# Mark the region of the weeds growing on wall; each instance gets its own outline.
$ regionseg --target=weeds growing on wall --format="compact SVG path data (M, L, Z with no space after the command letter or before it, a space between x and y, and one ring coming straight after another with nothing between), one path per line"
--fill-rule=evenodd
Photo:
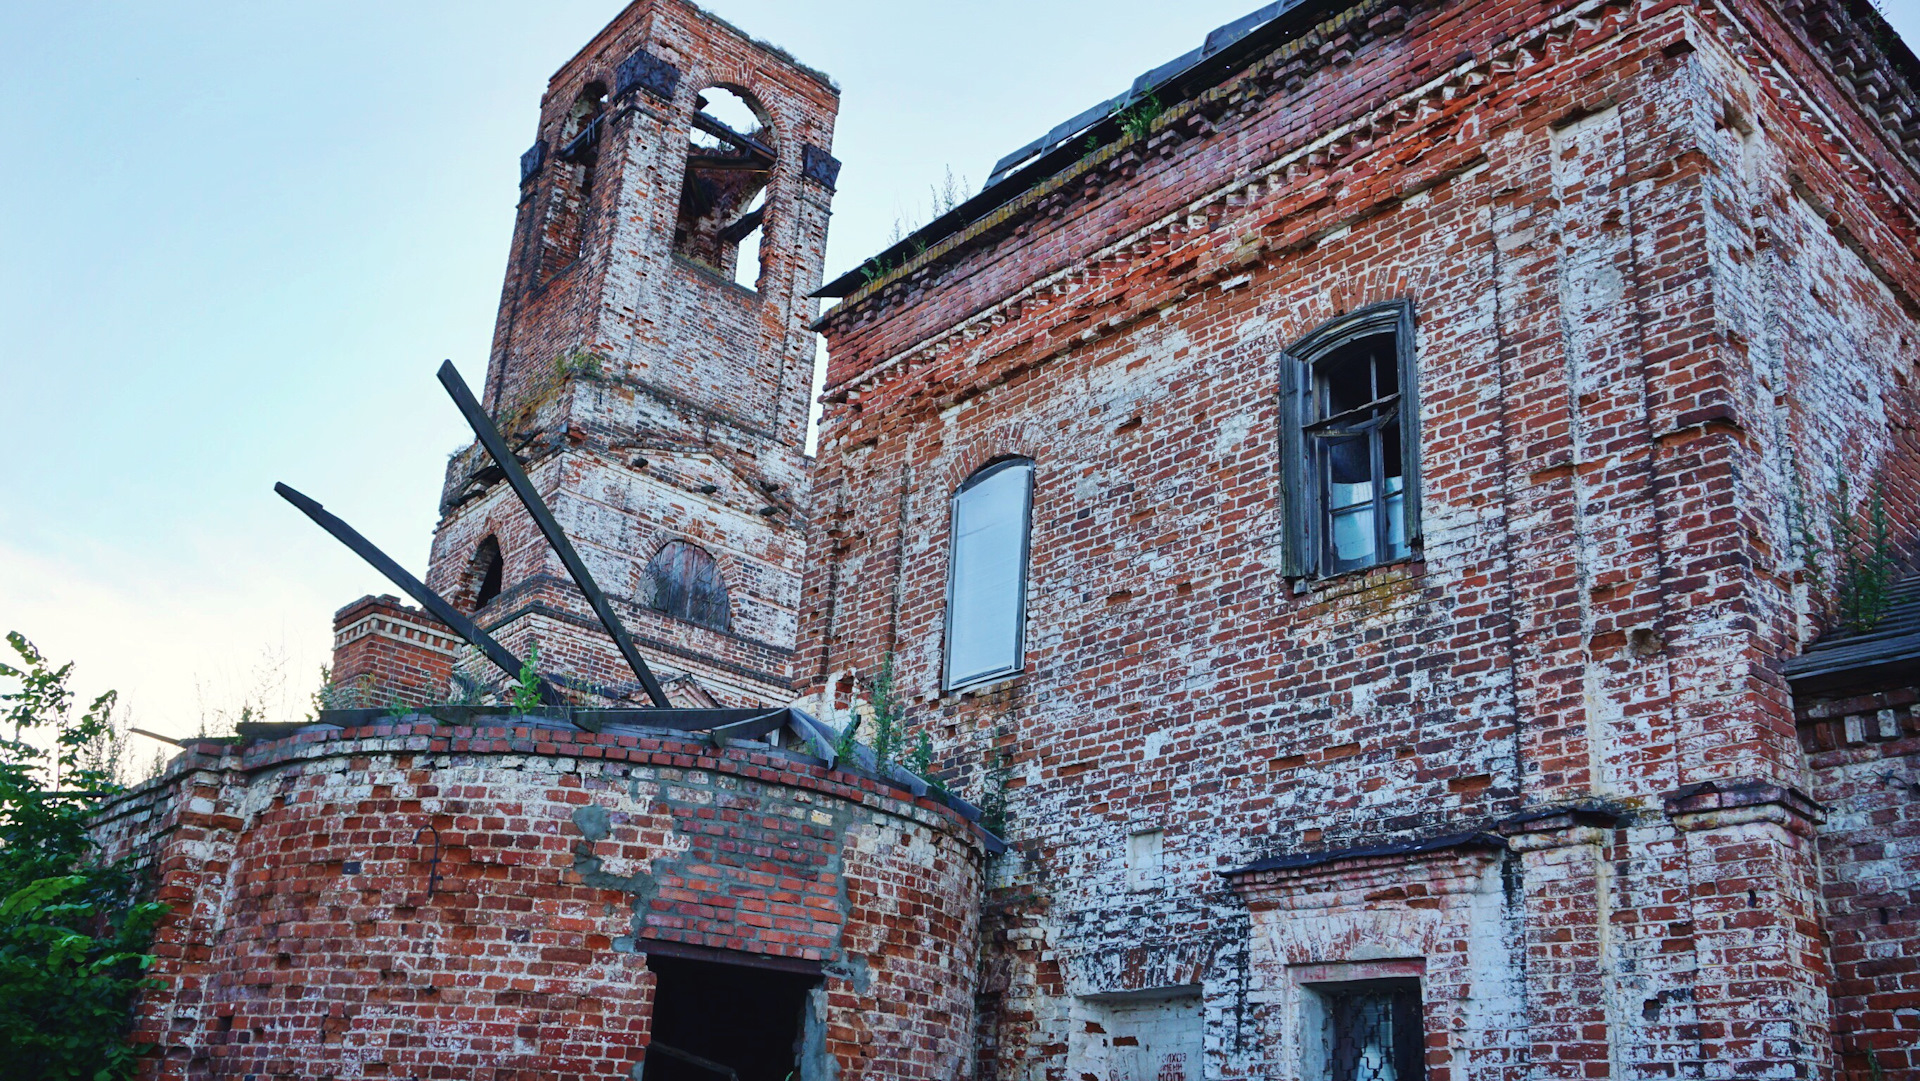
M515 712L528 713L536 711L542 704L537 668L539 653L537 641L531 641L513 691L512 706Z
M1008 821L1008 783L1011 777L1011 759L1004 750L996 748L989 757L984 767L979 805L982 813L981 824L991 832L1004 837Z
M876 772L884 774L889 766L899 757L903 735L903 710L895 695L894 658L890 652L884 656L870 689L870 701L873 725L872 749L874 754Z
M1833 578L1829 597L1830 615L1834 624L1850 634L1872 632L1887 612L1899 569L1886 502L1884 483L1875 481L1863 508L1855 508L1849 476L1840 474L1828 499L1828 523L1833 555ZM1824 550L1804 514L1799 524L1811 583L1817 592L1828 591L1822 561Z
M1855 633L1864 633L1876 627L1888 608L1897 569L1883 484L1876 482L1869 495L1864 520L1852 510L1846 480L1843 475L1835 503L1833 534L1837 557L1835 599L1840 623Z
M555 373L562 378L575 377L598 379L605 374L605 364L602 357L590 351L578 350L556 356L553 361Z
M0 736L0 1076L13 1081L118 1081L131 1076L141 1049L127 1040L135 992L156 983L144 974L154 960L146 949L167 905L137 901L137 880L126 864L102 864L86 824L100 798L118 792L113 691L102 695L78 712L67 684L72 664L55 668L18 632L6 636L17 662L0 665L0 677L13 683L0 697L11 736Z

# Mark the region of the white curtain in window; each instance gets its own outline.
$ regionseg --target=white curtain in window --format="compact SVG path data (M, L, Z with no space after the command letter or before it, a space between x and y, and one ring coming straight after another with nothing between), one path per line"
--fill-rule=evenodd
M968 483L954 498L947 617L947 685L952 686L1018 669L1022 662L1022 632L1032 471L1032 463L1021 461L994 466Z

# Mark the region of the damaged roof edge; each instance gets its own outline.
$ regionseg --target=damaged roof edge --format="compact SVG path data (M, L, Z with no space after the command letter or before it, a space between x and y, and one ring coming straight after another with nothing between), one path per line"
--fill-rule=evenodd
M1152 91L1166 108L1187 100L1227 79L1308 27L1328 11L1361 6L1366 0L1280 0L1210 32L1204 45L1140 75L1127 91L1087 110L998 162L984 190L817 290L815 296L842 300L870 283L868 269L875 265L896 269L936 243L959 232L1086 156L1075 139L1090 134L1102 145L1112 142L1124 130L1115 113Z
M705 8L688 0L689 4L700 16L740 37L752 45L777 57L837 95L841 94L841 87L830 75L801 61L792 53L783 47L752 35L735 24Z
M1453 850L1479 850L1502 852L1509 850L1507 842L1497 835L1483 831L1472 831L1401 842L1279 856L1265 859L1220 873L1231 878L1271 871L1300 870L1348 860L1398 857Z
M838 95L843 92L839 84L828 74L801 61L790 50L750 34L732 22L689 0L681 0L699 17L718 26L783 61L796 70ZM585 44L558 67L548 81L549 89L577 62L601 49L628 12L637 6L654 4L657 0L633 0Z
M1121 129L1114 113L1151 91L1176 91L1162 102L1170 107L1220 83L1334 10L1360 6L1365 0L1280 0L1212 31L1203 46L1139 76L1127 92L1096 105L997 162L984 190L816 290L812 296L842 300L905 266L935 244L963 230L1081 159L1071 140L1092 133L1103 146ZM1838 5L1861 24L1890 66L1903 77L1911 89L1920 94L1920 59L1869 0L1837 0ZM815 323L816 331L835 314L831 310ZM869 271L875 266L886 268L876 274Z

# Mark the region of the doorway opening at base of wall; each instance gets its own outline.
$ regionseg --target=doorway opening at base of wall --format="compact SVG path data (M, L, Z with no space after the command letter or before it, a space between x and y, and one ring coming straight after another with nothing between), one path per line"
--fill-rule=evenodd
M646 965L655 975L651 1038L644 1063L643 1081L783 1081L798 1074L810 992L820 983L818 976L740 965L649 954Z

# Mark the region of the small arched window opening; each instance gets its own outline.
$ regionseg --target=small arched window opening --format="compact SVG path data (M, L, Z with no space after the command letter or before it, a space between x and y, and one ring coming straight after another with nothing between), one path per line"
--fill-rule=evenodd
M1024 621L1034 464L1027 458L1009 458L982 467L960 486L952 501L946 628L945 685L951 689L1016 672L1024 666Z
M497 538L490 535L480 542L470 563L467 577L472 601L471 610L476 611L484 607L499 595L503 587L504 561Z
M764 109L737 88L712 87L699 94L689 133L687 164L673 240L675 253L750 288L756 287L762 264L761 239L768 210L765 193L776 158L768 116Z
M730 600L717 564L711 555L697 545L682 541L672 541L662 547L648 563L645 572L646 605L675 618L722 631L730 630Z
M555 176L543 229L541 281L548 280L579 258L591 209L607 96L603 84L591 83L577 96L558 132Z

